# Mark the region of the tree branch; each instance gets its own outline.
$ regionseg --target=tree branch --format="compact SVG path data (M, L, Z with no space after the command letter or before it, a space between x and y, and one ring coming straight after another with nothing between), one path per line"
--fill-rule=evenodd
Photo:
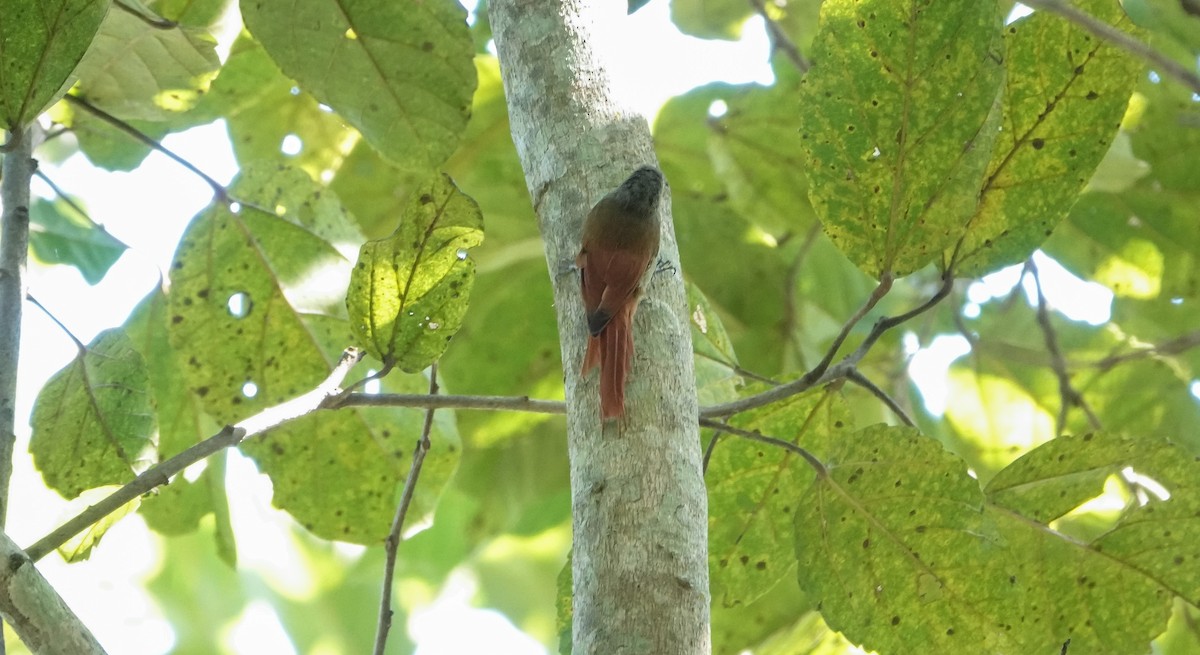
M371 394L356 392L340 398L334 398L325 404L326 409L354 406L418 407L443 409L519 411L523 412L562 415L566 413L566 404L562 401L556 401L533 399L527 396L513 396L509 397L472 395L440 395L434 396L422 394Z
M431 445L429 437L435 408L430 406L426 412L422 432L413 453L412 462L389 534L385 541L385 565L377 631L374 649L374 655L384 654L393 614L391 607L393 581L398 549L406 516L425 457ZM436 396L438 391L437 374L437 365L435 361L430 368L430 379L429 396Z
M0 166L0 206L4 207L0 220L0 531L4 528L7 514L15 437L17 387L23 304L28 289L27 270L29 227L30 184L38 163L32 158L33 134L29 128L11 130L3 147L3 160ZM0 638L0 654L6 651Z
M953 273L948 271L943 274L942 285L931 298L916 308L898 316L881 318L857 349L831 368L828 363L850 329L878 300L886 291L883 280L872 294L872 298L849 320L823 360L817 367L800 378L764 392L726 403L700 408L700 418L712 418L730 415L770 404L803 392L815 386L835 380L845 378L885 332L931 309L949 294L953 287Z
M1104 370L1108 370L1119 364L1129 361L1163 355L1173 355L1180 354L1200 345L1200 330L1187 333L1153 346L1138 349L1122 354L1112 355L1090 363L1088 365Z
M8 491L11 474L16 422L15 413L23 305L28 288L27 269L29 226L30 183L37 164L32 157L32 133L28 128L8 132L0 175L0 205L4 206L0 220L0 530L3 529L8 506Z
M246 439L321 409L328 398L335 397L341 392L339 386L351 369L362 358L362 352L354 347L345 351L329 376L310 392L260 412L232 426L227 426L215 435L150 468L107 497L87 508L61 526L39 540L26 550L30 560L37 561L86 528L148 491L168 483L172 477L191 465L225 448L237 445Z
M1086 13L1064 0L1022 0L1022 2L1032 8L1056 14L1100 38L1148 62L1157 70L1190 88L1193 93L1200 93L1200 75L1153 48L1148 44L1121 30Z
M143 133L128 123L111 115L79 96L68 94L63 98L67 102L84 110L145 145L165 155L199 177L210 186L215 197L224 204L229 204L231 200L224 186L182 157L165 147L158 141Z
M1057 377L1061 398L1060 408L1056 421L1056 434L1062 434L1065 428L1068 413L1071 406L1078 406L1083 410L1094 430L1102 429L1101 423L1081 394L1071 383L1067 364L1059 346L1056 332L1050 320L1049 307L1044 295L1037 267L1031 259L1027 263L1027 269L1034 280L1037 296L1036 316L1045 340L1047 350L1051 358L1051 367Z
M906 425L911 427L915 427L915 423L893 398L882 389L876 385L856 368L847 372L846 377L847 380L865 389L881 401Z
M821 461L814 455L799 445L773 437L765 436L758 432L749 431L738 428L710 419L700 419L700 426L715 429L741 438L766 444L781 448L804 459L814 470L818 476L826 476L828 471Z
M774 19L770 17L762 0L748 0L756 12L763 18L765 26L770 37L773 47L782 51L802 74L807 72L811 66L811 62L807 60L796 45Z
M50 584L37 570L28 556L5 533L0 532L0 595L0 612L29 650L34 653L85 655L103 655L105 651L87 628L70 609Z

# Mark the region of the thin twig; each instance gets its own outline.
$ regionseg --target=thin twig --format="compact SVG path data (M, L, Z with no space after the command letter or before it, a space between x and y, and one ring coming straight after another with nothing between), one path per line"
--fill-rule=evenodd
M811 66L810 62L805 58L796 45L778 24L768 14L762 0L748 0L754 9L763 19L772 43L773 47L783 51L786 56L791 60L800 73L806 73Z
M953 287L953 274L948 270L943 276L942 285L931 298L916 308L898 316L881 318L875 325L859 347L835 366L828 366L825 360L816 368L798 379L767 391L726 403L701 408L700 413L701 418L712 418L730 415L770 404L803 392L815 386L845 377L867 353L874 344L885 332L930 309L947 296ZM812 374L819 369L824 372L816 377ZM857 315L850 320L855 323L861 316ZM833 358L827 353L826 360ZM843 332L849 331L844 327ZM866 313L860 310L859 314Z
M695 356L709 360L729 368L734 374L756 381L775 386L781 384L777 380L767 377L744 368L736 363L732 363L726 360L706 353L696 352Z
M1122 354L1112 355L1088 364L1090 366L1104 370L1108 370L1119 364L1129 361L1163 355L1173 355L1180 354L1200 345L1200 330L1187 333L1153 346L1138 349Z
M851 331L866 314L891 290L893 278L890 272L884 272L877 286L872 292L866 301L854 315L845 323L822 359L812 370L805 374L804 378L813 381L821 377L829 366Z
M823 463L814 455L799 445L780 439L763 435L758 432L754 432L734 427L718 421L709 419L700 419L700 426L715 429L742 438L778 447L800 456L810 465L819 476L827 476L827 470Z
M713 435L705 449L702 462L702 475L706 474L711 458L719 439L721 432L719 430L714 431Z
M131 501L159 486L167 484L172 477L192 465L225 448L237 445L248 438L306 415L321 408L326 399L337 395L340 391L339 385L362 356L362 352L354 347L345 351L329 376L311 391L298 397L262 411L233 426L227 426L215 435L150 468L116 491L83 511L26 549L30 561L37 561L60 546L74 536Z
M469 410L501 410L560 415L566 414L566 403L559 401L532 399L527 396L508 397L472 395L446 395L430 396L423 394L371 394L356 392L344 397L331 399L323 407L330 408L361 406L414 407Z
M868 378L857 369L852 369L845 376L847 380L860 386L868 391L880 400L906 425L911 427L915 427L915 423L908 415L900 405L883 390L876 385Z
M1061 0L1022 0L1024 4L1032 8L1056 14L1084 29L1096 36L1147 61L1163 74L1173 78L1191 89L1193 93L1200 93L1200 75L1155 49L1148 44L1125 32L1084 12L1068 2Z
M398 549L402 536L402 530L424 459L431 445L429 437L432 425L435 408L430 406L426 412L422 432L413 453L412 463L389 534L385 541L385 565L377 631L374 649L374 655L383 655L392 621L393 611L391 607L392 587ZM436 396L438 391L437 374L437 365L435 361L430 368L430 384L428 396Z
M1048 304L1044 295L1037 267L1030 259L1026 264L1035 286L1037 298L1036 318L1043 334L1047 350L1051 358L1051 367L1057 377L1061 399L1059 411L1056 421L1056 434L1063 434L1069 410L1073 406L1077 406L1083 410L1093 429L1102 429L1101 423L1079 391L1075 389L1071 382L1067 363L1059 345L1056 332L1051 322Z
M167 148L155 139L145 134L126 122L109 114L81 97L68 94L64 98L67 102L83 109L138 141L165 155L199 177L209 185L215 196L224 204L229 204L231 200L225 187L191 163Z

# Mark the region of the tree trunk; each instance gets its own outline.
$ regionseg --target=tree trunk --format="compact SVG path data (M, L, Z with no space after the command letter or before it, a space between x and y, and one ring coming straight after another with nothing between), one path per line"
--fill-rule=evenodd
M591 206L641 164L656 163L646 121L634 111L615 103L605 69L592 46L592 28L602 11L619 12L626 4L612 0L492 0L488 9L499 56L513 135L539 222L552 280L564 363L573 512L573 652L577 655L697 654L710 652L706 496L702 477L690 327L667 190L660 211L663 226L661 258L673 266L650 279L635 321L635 351L624 418L601 426L597 376L579 376L587 336L577 274L567 271L579 249L581 224Z

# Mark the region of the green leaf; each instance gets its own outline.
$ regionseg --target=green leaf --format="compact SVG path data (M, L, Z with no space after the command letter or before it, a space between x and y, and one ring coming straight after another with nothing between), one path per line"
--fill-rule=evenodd
M153 457L154 414L149 393L149 382L145 363L123 331L116 329L103 332L67 366L54 375L38 395L33 411L30 450L46 484L68 498L78 497L85 490L105 485L125 484Z
M468 118L476 78L472 58L474 50L463 7L449 0L378 2L366 0L300 0L288 3L256 0L240 4L246 26L285 72L360 131L370 144L405 170L427 170L439 166L453 150Z
M726 607L751 603L793 572L795 559L789 538L796 505L796 491L810 485L815 473L808 463L792 452L723 434L712 455L706 474L709 498L709 558L713 599ZM737 427L783 439L818 453L846 435L852 425L849 412L840 393L830 389L823 389L738 417Z
M467 257L467 249L483 242L482 216L473 200L460 192L448 176L439 174L417 188L410 196L399 226L391 237L362 245L346 297L355 336L365 345L369 353L387 366L394 365L407 372L421 371L438 358L462 323L474 277L475 263Z
M1047 237L1073 204L1112 143L1142 65L1126 53L1049 12L1037 12L1008 26L1005 31L1005 63L1009 70L1004 91L1003 127L992 153L978 211L966 225L960 241L947 254L948 267L963 275L974 275L1026 259ZM1078 4L1083 10L1119 26L1128 22L1118 4L1109 0L1092 0Z
M804 143L796 129L796 100L798 81L792 72L769 88L749 85L736 94L726 97L727 110L723 116L708 120L709 133L708 150L714 171L727 190L732 207L748 220L775 235L792 235L805 230L815 222L814 211L808 199L809 193L802 155Z
M1000 595L997 576L982 565L1000 553L998 536L985 523L982 511L983 498L975 481L968 476L963 462L911 429L875 425L839 440L827 458L828 474L818 477L800 502L795 513L796 556L799 561L800 586L832 628L882 654L920 651L992 653L1041 651L1017 649L1016 636L1003 629L1006 622L1019 622Z
M131 171L140 166L153 149L149 145L135 139L87 111L68 103L60 103L51 110L55 120L69 127L77 139L79 150L96 166L111 171ZM160 142L170 132L170 126L160 122L131 120L126 122L145 135Z
M201 398L203 408L221 424L234 422L263 407L289 399L325 378L337 358L322 349L327 344L349 344L349 332L340 298L349 279L350 263L337 246L348 248L359 239L334 195L321 193L301 171L260 167L246 169L230 191L245 204L234 210L222 205L211 206L197 217L183 235L172 266L169 306L171 344L176 348L193 391ZM257 386L253 395L242 391L247 381Z
M319 178L325 171L334 169L342 160L345 144L354 142L355 131L345 125L339 116L321 107L313 97L297 88L291 80L284 76L262 47L250 38L243 36L234 43L229 57L210 90L186 117L198 123L225 119L236 156L243 167L267 161L282 161L305 170L312 178ZM285 138L293 136L300 151L288 156L281 152Z
M754 12L751 4L737 0L670 0L671 19L681 32L704 39L717 39L736 40L740 38L743 24Z
M1139 652L1166 627L1173 595L1193 603L1200 574L1200 519L1196 461L1176 447L1153 439L1124 440L1104 435L1060 438L1036 449L998 474L988 487L987 502L961 462L912 430L874 426L840 441L828 459L828 474L817 478L795 516L801 586L819 606L829 625L879 653L936 652L1055 652L1068 638L1080 652ZM1064 536L1044 523L1100 493L1107 477L1119 473L1147 490L1147 499L1130 505L1112 527L1089 544Z
M320 188L300 171L271 167L247 168L230 192L242 202L236 213L226 206L214 206L199 215L184 234L173 263L168 307L171 342L183 364L190 388L219 423L231 423L307 391L327 376L342 350L353 341L343 303L352 265L343 253L362 240L334 195ZM375 409L316 413L248 441L241 446L272 479L275 504L293 514L309 530L323 537L372 544L388 532L400 486L408 469L408 448L420 431L424 411ZM429 512L457 463L460 445L448 412L440 412L412 516ZM391 376L383 388L419 394L428 388L420 376Z
M77 268L90 285L100 281L111 267L128 247L80 211L75 203L61 199L54 202L39 198L34 200L30 208L30 247L32 252L40 261L51 264L67 264Z
M169 342L168 327L168 299L161 289L155 289L134 309L124 327L133 345L145 360L157 418L159 459L166 459L216 433L220 427L200 409L198 398L189 389L184 373ZM178 475L153 495L147 496L138 510L150 528L162 534L177 535L196 530L202 518L210 513L228 513L224 492L224 464L225 452L211 455L205 462L205 469L195 481L189 481L182 475Z
M556 626L558 634L558 650L561 655L571 655L573 643L573 594L572 553L568 553L567 560L556 579Z
M233 0L149 0L147 4L149 8L164 18L187 25L210 26L219 20Z
M1087 545L1064 539L1038 526L1015 531L1009 548L1018 553L1040 553L1041 557L1026 556L1023 585L1056 607L1056 624L1062 623L1081 652L1136 652L1146 649L1146 638L1164 631L1174 595L1194 605L1200 597L1200 490L1196 458L1167 441L1146 438L1130 439L1099 433L1058 438L1021 458L999 474L987 488L988 498L1011 517L1019 515L1040 522L1060 514L1102 491L1103 480L1115 474L1136 485L1149 478L1159 487L1152 493L1143 488L1144 500L1134 502L1111 528Z
M207 88L220 63L215 50L215 39L202 29L178 26L166 28L154 25L125 10L110 11L101 26L94 43L80 63L75 73L79 80L78 93L100 109L121 119L164 120L191 107Z
M1200 121L1200 115L1187 90L1145 80L1130 107L1142 115L1128 128L1134 156L1150 166L1150 173L1120 193L1085 193L1044 249L1078 274L1085 275L1111 288L1116 295L1131 298L1192 298L1200 296L1200 223L1194 220L1194 208L1200 201L1200 188L1194 182L1194 172L1200 164L1200 130L1188 127Z
M108 0L6 0L0 25L0 117L6 129L22 129L70 87L72 72L90 45L109 7Z
M931 262L957 238L960 228L975 211L979 190L997 132L998 113L994 109L1003 78L1000 12L996 2L959 2L951 0L899 3L888 0L831 0L821 7L821 29L814 42L815 65L802 82L799 121L808 167L810 198L831 239L863 270L872 276L909 274Z
M737 397L737 390L743 380L738 371L738 361L730 339L715 309L695 284L686 283L695 365L698 398L701 406L730 401Z

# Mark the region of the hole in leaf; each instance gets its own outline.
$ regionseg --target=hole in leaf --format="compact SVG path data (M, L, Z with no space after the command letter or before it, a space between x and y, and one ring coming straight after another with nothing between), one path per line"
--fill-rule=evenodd
M243 318L248 315L252 307L252 302L247 294L243 292L238 292L231 295L227 302L227 308L231 316L238 318Z
M247 398L253 398L257 395L258 391L258 387L253 381L248 381L243 384L242 389L242 394Z
M719 118L725 115L728 110L728 106L725 101L718 99L709 104L708 111L709 118Z
M281 144L280 151L285 155L294 156L300 153L303 147L303 143L299 136L293 133L288 133L283 139Z

